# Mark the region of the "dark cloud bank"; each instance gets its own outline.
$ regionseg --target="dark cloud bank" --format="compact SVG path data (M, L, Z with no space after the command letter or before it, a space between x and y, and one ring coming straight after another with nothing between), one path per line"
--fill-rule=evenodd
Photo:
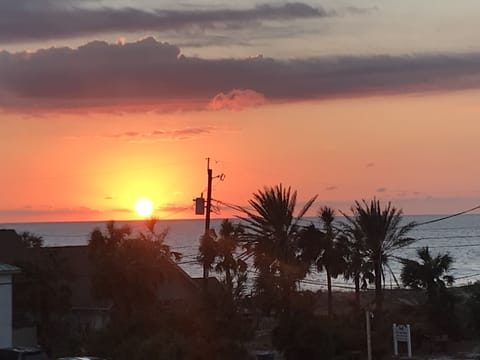
M278 5L272 5L266 4L247 9L216 9L174 10L159 10L149 11L133 8L84 7L85 1L63 0L0 0L0 42L4 43L74 37L97 33L143 31L154 30L158 31L173 30L177 31L190 27L208 28L218 26L237 26L247 25L256 21L298 19L305 18L318 18L337 15L334 11L327 11L319 7L315 8L303 3L297 2ZM345 12L355 12L345 8Z
M213 60L182 56L178 47L147 38L140 41L121 45L95 41L77 49L65 48L52 48L29 53L0 52L0 107L7 109L73 109L93 107L128 106L134 104L176 108L180 104L188 104L193 108L205 108L215 98L214 109L225 108L217 101L236 102L247 104L260 105L267 101L277 102L324 98L431 91L438 91L476 88L480 86L480 54L342 57L297 59L282 61L261 57L238 59L221 59Z

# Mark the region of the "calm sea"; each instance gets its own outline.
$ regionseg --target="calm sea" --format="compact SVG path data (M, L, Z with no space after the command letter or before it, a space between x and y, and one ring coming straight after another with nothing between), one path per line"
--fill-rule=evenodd
M453 274L457 279L456 284L465 284L480 280L480 214L470 214L459 216L446 220L417 227L411 234L418 241L407 248L402 249L395 253L396 256L414 258L416 249L423 246L429 246L433 254L449 252L455 260ZM20 223L0 224L0 229L14 229L18 232L28 231L43 237L46 246L87 245L91 230L98 228L105 229L105 222L52 222L48 223ZM203 233L204 225L203 219L196 220L165 220L158 223L158 229L168 228L169 232L166 241L174 250L183 253L183 258L180 264L192 277L200 277L202 273L202 268L194 262L197 254L199 237ZM308 288L319 288L325 285L325 274L312 274L304 284ZM143 221L117 221L118 225L128 224L135 230L140 231L146 229ZM442 216L405 216L405 221L414 221L422 223ZM394 274L398 277L400 270L400 265L394 260L390 264ZM395 284L393 276L386 273L386 280L387 286ZM219 229L221 219L213 219L212 228ZM338 286L351 286L339 278L334 282ZM316 219L304 219L305 224Z

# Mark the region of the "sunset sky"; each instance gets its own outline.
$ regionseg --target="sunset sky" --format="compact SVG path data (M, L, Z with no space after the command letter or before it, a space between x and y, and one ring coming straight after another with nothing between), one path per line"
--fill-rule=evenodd
M318 193L317 206L328 204L346 211L354 200L376 198L389 200L409 214L447 214L480 205L480 29L480 2L476 0L335 0L292 2L274 1L248 1L74 0L0 0L0 222L95 220L138 218L133 209L138 198L150 198L156 206L155 215L166 219L195 217L192 200L206 190L206 157L210 157L214 175L226 174L224 181L214 180L213 198L230 203L245 206L255 190L280 183L298 190L300 203ZM231 216L236 213L224 207L217 216Z

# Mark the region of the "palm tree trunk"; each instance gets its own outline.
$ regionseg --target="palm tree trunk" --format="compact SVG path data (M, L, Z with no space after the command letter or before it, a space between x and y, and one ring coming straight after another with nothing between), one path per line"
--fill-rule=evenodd
M380 261L379 261L375 263L375 294L376 312L380 314L383 310L383 306L382 277L382 266Z
M332 300L332 291L331 276L330 272L329 267L326 267L327 280L328 298L328 317L331 318L333 313Z
M225 273L227 286L230 294L232 293L233 286L232 281L232 276L230 272L230 269L226 268Z
M360 275L358 274L354 276L355 290L355 305L357 310L361 309L360 308Z

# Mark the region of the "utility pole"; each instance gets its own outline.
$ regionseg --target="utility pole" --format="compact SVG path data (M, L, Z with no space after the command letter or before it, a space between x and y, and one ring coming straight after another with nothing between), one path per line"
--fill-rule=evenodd
M203 191L201 196L193 199L195 203L195 215L205 215L205 226L203 238L203 241L209 241L211 236L210 223L210 218L212 206L211 207L212 199L212 182L213 178L217 178L221 181L225 180L225 176L223 173L214 177L212 173L212 169L210 167L210 158L206 158L207 162L207 194L206 205L203 196ZM208 277L208 268L204 263L203 270L203 279L206 281Z
M204 236L205 238L210 237L210 220L211 206L212 184L213 175L212 174L212 170L210 167L210 158L207 158L207 197L205 221L205 231ZM208 277L208 269L204 263L203 270L203 278L205 282Z
M367 309L365 310L366 320L366 326L367 346L367 358L368 360L372 360L372 354L371 335L371 327L370 322L371 312Z

